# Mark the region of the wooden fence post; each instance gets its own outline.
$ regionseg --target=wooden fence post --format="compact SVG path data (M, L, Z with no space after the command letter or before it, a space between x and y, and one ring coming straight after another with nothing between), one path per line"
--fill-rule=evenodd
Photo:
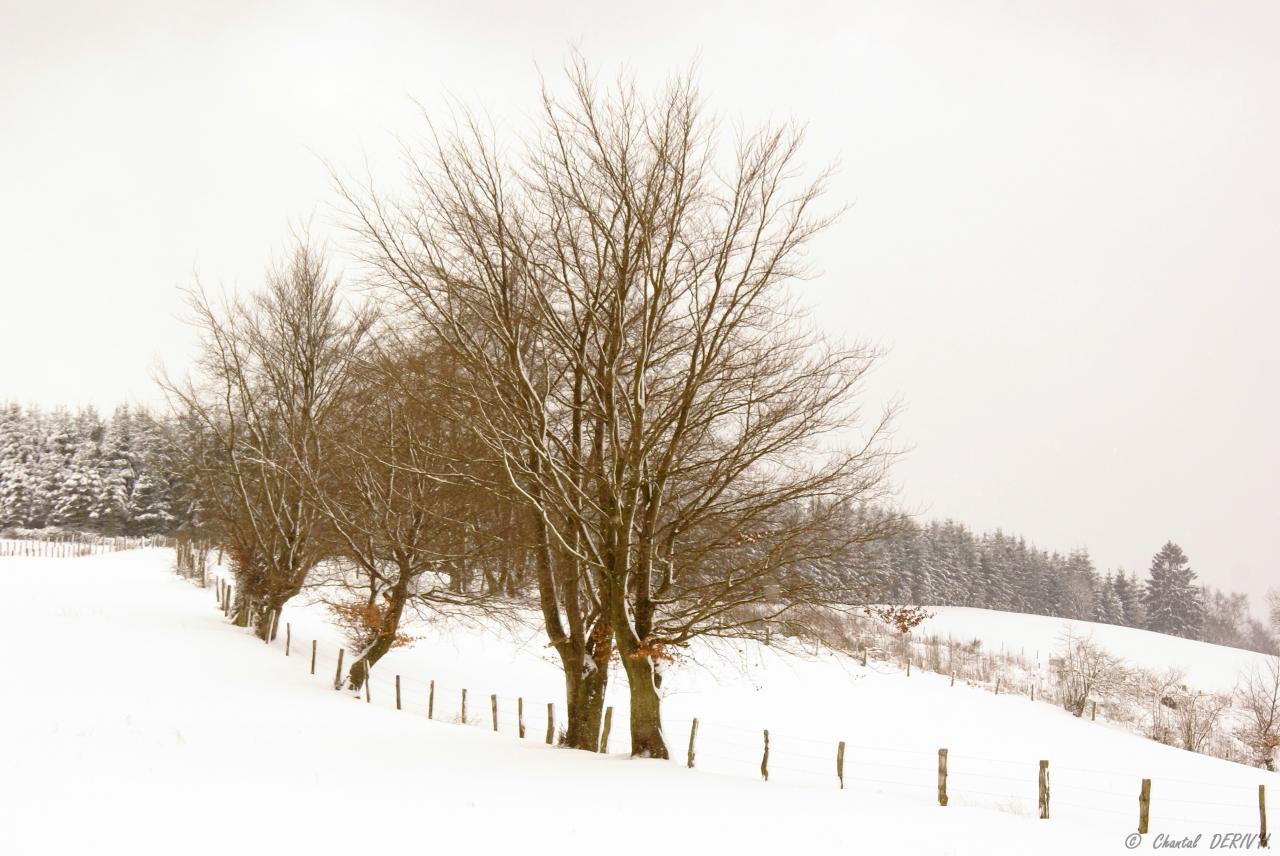
M554 703L548 703L547 708L547 718L546 741L547 745L552 745L554 734Z
M491 694L491 704L493 729L496 733L499 729L498 724L498 702L496 694Z
M948 805L947 785L947 765L948 751L945 747L938 750L938 799L939 805L944 807Z
M313 639L311 648L310 671L311 676L315 674L317 646L317 641Z
M840 789L844 789L844 767L845 745L845 741L840 741L838 744L836 759L836 768Z
M286 624L285 657L289 656L291 643L291 624L287 621Z
M526 735L526 731L523 714L523 698L518 696L517 703L518 737L523 740Z
M1038 803L1040 819L1049 819L1050 815L1049 763L1048 760L1042 759L1039 763L1039 768L1038 787L1039 799Z
M334 687L335 690L340 690L341 686L341 677L343 660L345 651L341 648L340 648L337 660L337 664L335 672Z
M427 715L429 719L433 719L434 700L435 688L434 679L431 679L429 685L429 694Z
M1097 704L1096 700L1093 700L1091 708L1091 721L1096 721Z
M687 754L687 767L693 769L695 765L695 743L698 727L698 720L695 716L692 721Z
M760 768L763 779L767 782L769 775L768 769L769 751L769 734L768 729L764 729L763 732L764 747L762 760Z
M371 703L371 670L366 659L365 664L363 685L364 684L366 703Z
M1143 778L1139 798L1139 814L1138 833L1147 835L1149 822L1150 795L1151 787L1151 780Z
M1000 695L1001 679L998 678L996 682L995 689L995 695Z
M604 720L601 737L598 746L598 753L608 753L608 745L611 728L612 712L612 706L608 706L605 711Z
M397 711L402 709L401 700L401 683L400 674L395 674L395 702Z
M1269 838L1267 830L1266 802L1265 797L1265 784L1258 785L1258 797L1260 820L1260 848L1269 848Z
M467 722L467 688L461 688L461 723L465 725Z

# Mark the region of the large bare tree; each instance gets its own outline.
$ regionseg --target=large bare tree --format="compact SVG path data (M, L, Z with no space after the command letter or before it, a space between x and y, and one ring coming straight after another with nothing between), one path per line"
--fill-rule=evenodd
M722 151L690 77L678 77L655 97L646 98L627 80L601 90L581 61L570 67L566 99L544 92L541 126L517 157L507 157L478 123L466 117L451 131L435 133L425 151L413 159L413 191L400 202L344 187L381 280L458 355L466 370L478 428L526 506L540 544L539 589L549 637L562 653L573 706L574 676L595 676L616 647L629 681L632 754L666 758L657 684L668 650L702 635L758 625L796 605L829 602L834 594L805 572L811 564L885 533L881 524L857 527L856 507L881 498L886 484L888 413L862 423L853 398L875 355L871 348L824 343L794 308L791 285L805 274L802 250L832 219L817 211L825 176L800 180L801 135L792 128L768 128L741 136L731 154Z
M265 639L281 606L301 590L308 573L323 557L324 539L318 536L323 520L315 506L305 501L303 471L315 467L322 457L322 428L350 381L350 366L371 324L370 312L346 310L339 297L340 280L328 273L323 251L300 237L286 261L270 269L263 289L245 298L229 298L218 304L200 289L191 292L191 304L202 339L195 375L183 382L165 380L164 385L200 440L192 454L194 492L199 496L203 523L229 552L236 583L238 623L252 627Z

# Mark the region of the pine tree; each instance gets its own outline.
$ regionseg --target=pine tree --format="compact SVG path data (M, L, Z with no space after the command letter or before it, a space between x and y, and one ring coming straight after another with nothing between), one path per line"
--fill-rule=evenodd
M1179 546L1170 541L1154 556L1142 600L1146 610L1146 628L1154 631L1189 638L1199 638L1203 627L1204 609L1201 592L1196 582L1196 573L1190 568L1188 558Z
M99 472L102 494L100 501L103 511L98 531L111 535L124 533L130 529L130 524L135 486L138 479L141 462L134 447L133 426L133 415L127 406L116 409L103 435Z
M1066 582L1062 610L1059 614L1065 617L1087 620L1092 620L1096 617L1099 581L1097 573L1086 549L1080 549L1073 552L1067 559L1064 567Z
M1125 573L1122 569L1117 572L1114 581L1114 586L1117 597L1121 605L1122 619L1120 623L1126 626L1137 627L1146 627L1145 612L1142 605L1142 589L1135 575Z
M1107 624L1121 625L1125 623L1124 609L1122 601L1117 590L1117 579L1109 572L1105 577L1099 590L1097 602L1096 620Z

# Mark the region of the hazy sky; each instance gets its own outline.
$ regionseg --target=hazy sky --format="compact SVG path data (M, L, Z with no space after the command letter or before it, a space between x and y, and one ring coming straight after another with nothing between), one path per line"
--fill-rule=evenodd
M802 287L823 326L890 348L868 393L877 402L899 394L907 404L897 436L913 449L896 470L904 499L930 516L954 516L979 529L1001 527L1054 550L1088 546L1098 565L1142 571L1165 539L1179 540L1206 581L1255 593L1278 582L1280 367L1280 265L1280 3L1261 2L776 2L511 3L23 2L0 0L0 397L43 405L156 400L150 377L160 362L180 369L191 346L178 289L194 281L251 288L293 221L313 216L323 229L333 198L321 160L394 178L394 134L411 137L423 128L411 98L435 108L446 95L486 108L496 123L519 126L535 109L538 67L553 76L574 44L602 71L625 65L650 84L697 58L704 94L728 124L792 118L808 124L810 164L841 163L832 198L853 206L812 255L823 275Z

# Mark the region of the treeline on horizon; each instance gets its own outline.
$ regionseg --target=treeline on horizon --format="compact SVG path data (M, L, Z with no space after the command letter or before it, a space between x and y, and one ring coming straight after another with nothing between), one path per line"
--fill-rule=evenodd
M883 591L894 602L933 606L961 606L1061 617L1132 627L1270 654L1280 653L1280 642L1269 627L1252 615L1248 595L1199 584L1186 554L1171 541L1156 551L1145 579L1121 569L1100 574L1085 548L1064 554L1042 550L1019 537L999 531L977 534L958 521L920 523L908 522L899 533L867 546L866 573L873 588Z
M1278 653L1280 645L1264 623L1253 617L1247 595L1195 584L1195 574L1176 545L1166 545L1154 559L1161 572L1143 579L1122 570L1099 573L1085 549L1065 554L1039 549L1022 538L999 531L976 534L959 521L907 522L898 534L866 546L860 569L830 568L835 577L853 573L860 582L897 604L971 607L1070 618L1139 628L1266 653ZM105 420L92 408L41 411L11 403L0 407L0 529L63 529L107 535L144 535L176 532L188 526L191 513L183 502L175 460L175 424L143 409L120 406Z
M174 459L174 424L143 409L120 406L105 420L94 408L41 410L10 403L0 406L0 529L54 529L112 536L166 534L180 528L190 515L181 500Z

